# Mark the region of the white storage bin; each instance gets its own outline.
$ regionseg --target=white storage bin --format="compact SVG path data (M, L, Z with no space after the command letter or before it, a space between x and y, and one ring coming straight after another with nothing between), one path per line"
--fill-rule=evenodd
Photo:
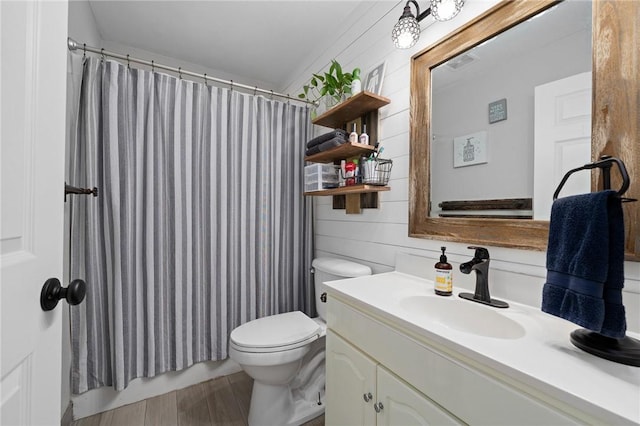
M319 163L312 163L312 164L305 166L304 181L305 192L309 192L338 187L339 179L339 166L333 164Z

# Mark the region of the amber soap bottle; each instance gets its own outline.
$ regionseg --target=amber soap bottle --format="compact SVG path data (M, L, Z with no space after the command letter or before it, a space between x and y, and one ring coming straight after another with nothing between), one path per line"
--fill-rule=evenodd
M447 262L447 258L445 254L446 247L441 247L442 253L440 257L440 261L435 264L435 276L434 289L436 294L442 296L452 296L452 265Z

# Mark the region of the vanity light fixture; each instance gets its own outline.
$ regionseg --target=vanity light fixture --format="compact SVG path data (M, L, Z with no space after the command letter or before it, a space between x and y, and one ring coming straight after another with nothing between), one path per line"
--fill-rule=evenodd
M418 40L420 35L420 28L419 23L427 16L431 14L436 21L446 21L451 19L459 13L464 4L464 0L430 0L430 7L421 13L418 3L414 0L408 0L404 8L403 13L394 27L392 31L392 39L396 47L404 49L414 46ZM416 9L417 18L411 12L410 4L414 5Z

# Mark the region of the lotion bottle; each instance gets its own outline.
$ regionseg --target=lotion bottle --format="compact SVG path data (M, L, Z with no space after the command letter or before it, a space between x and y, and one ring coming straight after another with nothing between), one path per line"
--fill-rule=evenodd
M359 137L359 143L368 145L369 143L369 137L367 133L366 132L366 124L363 124L363 132Z
M440 257L440 261L435 264L435 274L434 289L436 294L442 296L452 296L452 265L447 262L447 258L445 254L446 247L441 247L442 253Z
M350 133L349 138L349 142L353 143L357 143L358 141L358 134L356 129L356 125L354 122L353 127L353 131Z

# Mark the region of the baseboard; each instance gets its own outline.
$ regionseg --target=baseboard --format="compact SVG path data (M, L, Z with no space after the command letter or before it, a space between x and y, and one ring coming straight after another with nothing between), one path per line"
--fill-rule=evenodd
M71 425L73 421L73 406L71 400L68 404L66 409L62 417L60 422L60 426L71 426Z
M241 371L241 366L229 359L222 361L212 361L198 363L184 370L164 373L152 378L141 378L132 380L127 388L119 392L115 391L112 387L103 387L91 390L79 395L72 395L73 411L75 420L130 404L175 390L185 388L201 382Z

